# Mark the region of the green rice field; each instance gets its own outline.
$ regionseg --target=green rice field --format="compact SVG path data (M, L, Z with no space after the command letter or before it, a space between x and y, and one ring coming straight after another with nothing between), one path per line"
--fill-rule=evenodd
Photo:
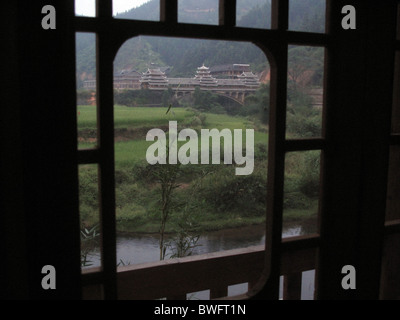
M200 117L194 110L182 108L175 108L166 114L167 108L157 107L153 108L145 107L136 107L114 106L115 150L115 157L116 163L121 165L145 159L146 150L154 142L149 142L145 139L147 131L153 128L160 128L165 131L168 131L168 125L169 121L177 121L178 125L178 131L184 128L203 129L211 129L215 128L221 130L226 128L231 130L238 129L255 129L254 136L255 144L263 144L267 145L268 137L266 126L262 127L261 131L257 131L256 125L250 120L243 117L233 116L222 114L203 113L201 117L205 118L204 124L199 124L196 120ZM79 149L92 148L96 147L96 142L95 135L97 123L96 118L96 106L78 106L78 127ZM245 144L245 136L243 133L243 147ZM89 137L88 132L92 134Z

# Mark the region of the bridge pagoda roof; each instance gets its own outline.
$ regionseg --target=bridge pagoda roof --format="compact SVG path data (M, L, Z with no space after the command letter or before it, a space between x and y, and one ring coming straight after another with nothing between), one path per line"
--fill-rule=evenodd
M200 86L218 86L217 80L213 77L211 75L208 67L207 67L203 64L202 66L197 68L197 71L195 77L199 82Z
M168 80L164 72L163 72L158 68L151 69L149 68L145 73L144 72L140 81L142 83L148 83L151 87L151 85L162 86L167 86L168 84Z
M114 74L114 78L117 79L140 79L142 75L142 74L135 70L121 70L121 71Z
M230 77L217 79L212 76L210 69L203 64L202 66L198 67L195 76L192 78L167 78L166 74L159 68L150 68L145 72L141 74L134 70L122 70L121 72L114 75L114 80L127 80L129 79L138 81L144 85L142 86L152 89L163 90L169 86L175 89L181 88L183 90L193 90L198 87L208 90L253 90L259 87L260 83L257 75L250 71L244 71L235 77ZM249 65L240 65L240 67L246 68Z
M239 79L247 86L257 86L257 88L260 84L258 77L252 72L244 72L240 75L238 75L238 79Z
M211 67L210 70L211 73L227 72L231 71L242 72L246 72L250 70L250 65L248 64L227 64L223 65L219 65Z

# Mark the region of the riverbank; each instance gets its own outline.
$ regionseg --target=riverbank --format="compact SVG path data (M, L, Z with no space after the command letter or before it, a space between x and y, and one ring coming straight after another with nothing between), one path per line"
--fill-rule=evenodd
M218 219L210 221L202 221L197 224L190 229L190 232L195 233L201 233L214 231L218 231L223 229L244 227L258 225L265 223L265 217L253 217L248 219L240 217L236 217L232 219ZM117 232L127 234L131 233L135 233L152 234L159 233L160 225L155 222L151 222L145 223L141 225L135 225L132 223L128 222L126 223L117 223ZM167 225L164 233L170 234L177 233L176 225Z
M200 221L188 231L192 233L204 234L204 233L232 229L237 229L250 227L265 226L265 216L257 217L245 217L237 215L230 217ZM309 209L292 209L284 210L283 217L283 225L288 228L293 225L302 225L304 229L315 232L317 223L317 212L318 204L316 200ZM117 223L117 232L121 234L159 234L160 224L155 222L148 222L141 225L136 225L133 223L128 221L124 223ZM169 225L167 224L165 232L167 234L173 234L177 233L176 224Z

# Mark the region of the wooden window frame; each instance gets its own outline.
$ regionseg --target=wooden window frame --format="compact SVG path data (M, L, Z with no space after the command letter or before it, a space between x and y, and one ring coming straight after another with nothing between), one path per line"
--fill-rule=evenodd
M371 103L378 98L365 88L372 88L372 78L370 72L363 69L359 59L363 59L367 65L373 64L373 58L388 58L381 69L373 68L385 83L379 84L382 89L391 79L382 73L393 69L393 61L389 60L393 53L391 49L373 49L377 46L385 47L385 41L393 41L391 23L380 27L381 35L375 34L372 28L378 26L378 22L373 22L374 12L379 6L371 1L337 1L327 0L326 13L326 30L325 34L288 31L288 18L289 0L272 0L272 27L268 30L236 27L236 1L219 1L219 26L214 26L177 23L177 0L160 0L160 22L155 22L113 19L111 0L97 0L97 18L75 17L75 32L92 32L97 34L97 79L99 148L92 150L82 150L78 152L79 163L98 163L100 168L100 212L102 225L108 225L103 231L102 254L102 271L84 275L83 284L101 283L104 287L104 298L117 299L117 279L115 244L114 144L113 137L113 98L112 81L114 56L125 40L140 35L146 35L253 42L265 52L271 63L271 101L269 142L267 212L264 279L254 289L250 296L254 298L278 299L280 259L283 245L281 236L283 203L284 163L286 153L293 151L321 150L321 185L319 215L319 233L298 241L299 249L318 249L318 258L316 262L316 298L323 299L336 298L377 297L379 290L380 260L384 230L384 218L381 210L384 206L382 196L373 197L374 192L388 181L380 174L386 169L376 165L386 163L389 143L398 143L398 135L393 135L388 139L389 110L388 105L388 90L384 91L384 108L377 123L378 136L359 134L366 131L365 124L375 123ZM322 137L309 139L285 139L288 44L325 47L324 98ZM347 264L355 265L362 285L358 291L344 291L341 285L342 275L339 268ZM357 7L358 30L346 31L341 28L341 7L351 4ZM395 1L389 1L383 7L385 18L394 19L391 14ZM360 100L368 106L364 121L357 122L355 113L363 111ZM356 106L346 121L343 131L337 126L352 105ZM353 92L348 91L353 79L360 76L363 87L355 87ZM380 156L367 158L373 148L378 148ZM370 48L368 54L361 51L364 46ZM361 193L356 197L351 195L356 189ZM366 269L369 259L375 262ZM365 244L370 251L360 250ZM372 233L377 236L373 239L368 236ZM343 63L340 71L336 65Z
M84 275L84 284L102 283L104 287L104 298L117 298L116 278L115 225L114 156L113 115L113 92L112 88L113 58L120 46L127 40L139 35L168 36L175 37L239 41L251 42L261 47L271 62L271 108L269 138L267 221L265 256L266 268L263 273L268 285L261 285L269 290L265 292L271 298L276 298L279 291L279 268L282 224L284 165L286 153L290 151L325 150L325 137L318 138L285 140L286 130L287 54L289 44L319 46L328 48L328 34L297 32L288 31L289 1L272 1L272 22L270 30L236 27L236 1L219 1L219 26L214 26L177 23L177 0L160 0L160 22L112 19L112 0L96 2L97 17L93 18L76 17L76 32L91 32L97 34L97 73L98 85L97 90L98 112L98 148L93 150L78 150L79 159L78 164L91 163L99 163L100 215L101 219L102 230L103 237L101 246L102 266L101 271ZM319 236L315 234L306 243L313 246L317 243ZM254 290L254 294L261 289L257 285Z
M16 0L4 2L4 28L7 34L4 49L8 61L5 65L2 124L0 128L2 135L13 139L1 139L1 185L2 189L0 234L3 262L1 266L1 295L8 299L74 299L82 297L82 288L91 283L104 285L105 299L117 299L114 232L106 236L103 245L110 255L99 273L81 274L79 232L78 163L99 163L102 177L101 195L103 223L110 221L112 230L114 224L113 187L103 184L113 180L113 152L112 125L107 125L107 115L112 116L112 57L124 39L138 34L249 41L269 50L273 73L271 123L274 132L270 145L270 166L274 168L269 179L269 217L274 232L268 234L267 246L273 259L265 258L269 269L252 299L278 298L278 258L291 251L297 253L295 263L302 263L304 247L316 253L316 299L387 299L399 297L400 280L387 273L385 262L393 264L400 251L398 243L387 246L388 236L399 235L400 224L396 216L385 222L387 181L398 177L388 177L389 147L399 144L398 134L391 134L393 89L395 52L400 50L400 43L396 38L397 0L327 0L327 34L318 34L286 31L288 0L274 0L274 22L272 30L260 30L234 27L235 18L228 6L221 6L223 14L218 26L179 24L176 20L176 1L164 0L161 22L115 20L111 16L111 0L101 1L97 18L74 17L74 0L42 0L32 1ZM285 100L287 43L293 44L325 46L327 50L323 139L284 141ZM322 195L319 220L319 236L287 242L280 235L284 157L286 150L319 149L323 152L322 175ZM99 57L100 133L100 147L92 150L77 150L77 131L75 71L75 32L93 32L98 35ZM44 30L41 25L41 8L50 4L57 8L57 30ZM354 31L341 29L342 7L352 4L357 10L357 27ZM349 263L357 270L357 290L343 290L341 268ZM42 290L43 265L53 265L57 271L57 290ZM292 281L299 282L295 275Z

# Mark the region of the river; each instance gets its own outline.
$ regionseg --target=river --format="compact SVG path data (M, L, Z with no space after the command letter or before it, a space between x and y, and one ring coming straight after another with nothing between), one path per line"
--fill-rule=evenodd
M196 246L193 250L193 254L200 254L248 247L250 246L261 245L265 243L265 226L250 226L248 227L236 228L210 232L200 236ZM117 261L121 264L137 264L149 262L154 262L159 260L159 234L141 234L118 234L117 239ZM303 272L302 293L302 299L309 300L313 298L314 278L314 271ZM310 232L300 225L287 224L283 230L283 237L287 237L299 235ZM247 291L247 284L242 284L228 287L228 295L235 295L243 293ZM88 256L95 266L99 266L99 251L97 249ZM193 299L208 299L209 292L199 292L187 296ZM171 251L167 250L166 257L170 255Z

